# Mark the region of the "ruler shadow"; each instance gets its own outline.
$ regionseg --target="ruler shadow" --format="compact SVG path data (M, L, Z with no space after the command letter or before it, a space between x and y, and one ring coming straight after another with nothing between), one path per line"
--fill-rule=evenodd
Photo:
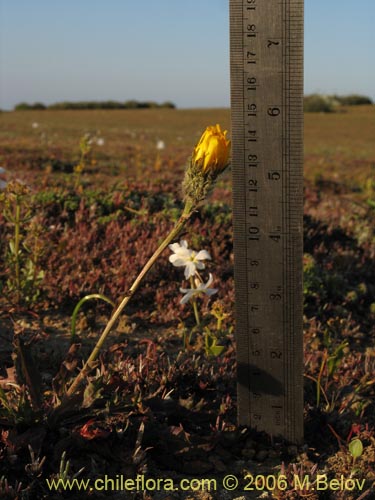
M268 394L274 396L280 396L284 395L284 391L283 384L271 374L255 365L243 363L239 362L237 366L237 380L239 385L248 389L250 385L252 393L259 393Z

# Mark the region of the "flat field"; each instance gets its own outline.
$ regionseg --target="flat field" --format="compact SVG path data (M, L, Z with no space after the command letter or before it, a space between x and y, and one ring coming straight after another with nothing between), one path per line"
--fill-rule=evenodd
M304 310L305 445L292 446L236 425L236 345L234 335L234 304L231 179L229 170L220 178L210 198L188 224L182 238L195 250L207 249L211 256L201 273L205 283L211 273L216 294L198 298L200 326L190 303L182 305L180 288L190 288L182 270L169 262L170 249L166 249L126 308L103 347L98 363L85 379L86 390L67 402L63 397L111 315L112 308L102 297L118 303L124 296L140 270L179 217L182 207L181 184L187 159L206 126L218 123L230 131L230 112L226 109L169 110L29 111L0 114L0 179L2 186L0 202L0 416L0 498L76 498L61 485L52 492L46 480L77 477L93 481L105 476L173 478L176 486L182 478L213 478L218 483L216 492L174 491L168 498L228 499L257 497L263 491L246 491L246 473L286 477L269 496L275 498L374 499L375 461L375 106L347 107L342 113L305 115ZM90 491L89 487L79 498L167 498L166 490L139 492ZM316 489L319 474L330 480L343 478L349 481L339 488ZM236 475L240 486L230 493L220 486L227 473ZM74 313L77 304L90 294L100 294L101 298L90 298ZM295 481L296 475L309 478L302 488ZM71 466L64 477L67 459ZM76 321L72 337L72 314Z

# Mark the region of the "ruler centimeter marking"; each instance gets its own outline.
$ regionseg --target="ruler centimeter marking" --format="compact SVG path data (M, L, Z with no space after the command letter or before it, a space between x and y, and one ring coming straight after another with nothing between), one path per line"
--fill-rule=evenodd
M236 313L236 330L238 371L238 424L247 425L295 443L303 440L303 337L302 329L303 175L303 0L230 0L231 105L232 109L232 155Z

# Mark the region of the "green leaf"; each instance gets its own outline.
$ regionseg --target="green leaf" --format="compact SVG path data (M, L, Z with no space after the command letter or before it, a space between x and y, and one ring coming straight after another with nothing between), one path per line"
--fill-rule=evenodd
M210 356L214 356L216 357L222 354L222 353L225 349L225 347L224 346L216 345L218 340L215 335L212 334L208 328L206 328L205 337L205 347L206 355Z
M15 254L15 247L14 242L15 241L11 240L9 242L9 247L12 254Z
M102 381L101 378L93 382L89 382L84 391L82 406L84 408L89 408L95 401L101 397L102 388L101 385Z
M361 456L363 452L363 445L360 439L356 438L349 443L349 451L354 458L357 458Z
M207 350L208 354L216 357L220 356L225 349L225 348L226 347L222 346L212 345L214 346L210 346Z

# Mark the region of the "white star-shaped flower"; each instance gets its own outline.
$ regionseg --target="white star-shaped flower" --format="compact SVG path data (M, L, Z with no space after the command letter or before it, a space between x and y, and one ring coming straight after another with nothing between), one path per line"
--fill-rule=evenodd
M196 288L192 288L188 289L180 288L180 292L185 294L179 303L183 304L187 303L193 296L200 294L205 294L209 296L213 295L213 294L217 293L218 289L209 288L212 283L213 277L210 272L207 283L203 283L196 277L195 280Z
M197 269L200 270L205 268L205 265L202 261L212 258L206 250L202 250L196 253L194 250L189 249L186 240L181 240L180 243L174 243L168 246L173 253L169 258L169 260L174 266L179 267L184 266L185 268L184 274L186 279L188 279L196 274Z

